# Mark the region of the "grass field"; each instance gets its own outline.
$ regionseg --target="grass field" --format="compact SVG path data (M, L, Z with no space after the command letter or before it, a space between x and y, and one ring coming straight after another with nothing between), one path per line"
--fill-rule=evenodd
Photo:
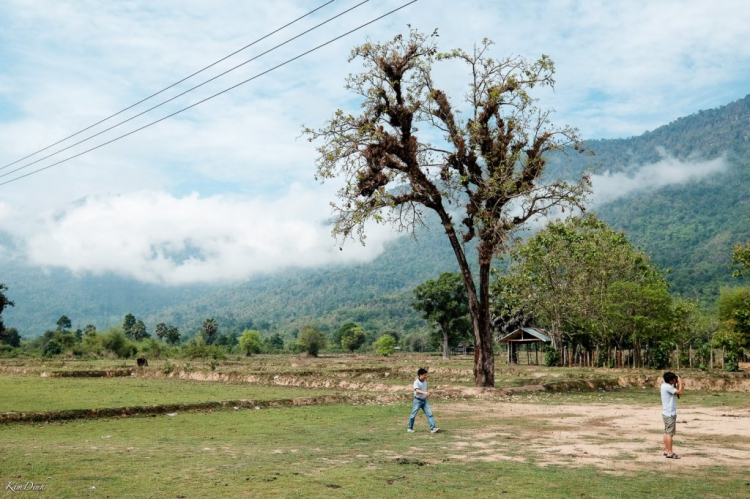
M247 399L259 400L299 398L331 394L333 390L306 389L302 388L224 383L212 383L166 378L140 378L136 377L114 378L48 378L0 375L0 412L60 411L65 410L135 406L158 404L187 404L201 402Z
M184 412L146 416L0 425L3 497L19 497L6 484L43 483L48 497L366 497L723 497L750 497L750 395L746 392L688 391L679 402L680 415L674 449L684 457L676 462L661 457L660 403L654 386L562 393L536 391L507 397L494 392L448 399L436 392L432 405L441 433L429 434L424 416L420 414L414 435L404 432L411 402L403 397L384 402L323 404L314 406ZM229 363L218 367L220 372L268 373L244 384L159 377L78 378L40 377L36 367L24 375L0 374L0 412L68 409L236 399L290 398L353 392L339 380L359 380L356 386L386 387L411 382L410 366L432 363L434 386L457 386L470 365L415 358L399 359L393 366L374 360L343 356L329 359L258 359L265 367ZM507 386L597 375L586 370L559 371L536 368L501 371ZM333 389L276 385L273 378L331 380ZM111 369L117 365L89 365L85 369Z

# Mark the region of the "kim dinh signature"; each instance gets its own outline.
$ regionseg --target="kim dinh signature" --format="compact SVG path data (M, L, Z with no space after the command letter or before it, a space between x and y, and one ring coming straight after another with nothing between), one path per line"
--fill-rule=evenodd
M40 483L27 480L25 481L12 481L8 482L5 488L6 491L16 492L37 491L45 491L46 482L52 477L47 477L44 481Z

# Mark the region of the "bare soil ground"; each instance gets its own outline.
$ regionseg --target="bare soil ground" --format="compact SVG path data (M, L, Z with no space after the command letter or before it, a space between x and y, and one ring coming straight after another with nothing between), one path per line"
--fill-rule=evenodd
M696 407L678 408L678 424L674 450L681 456L680 460L666 459L662 454L663 425L660 406L614 405L588 404L579 406L571 405L544 405L484 400L475 402L447 404L439 409L445 415L483 420L496 419L498 424L483 424L481 431L467 430L450 431L445 449L447 457L458 460L494 461L509 460L524 462L532 461L538 465L595 466L612 473L677 466L681 468L704 468L708 466L745 467L750 459L750 409Z

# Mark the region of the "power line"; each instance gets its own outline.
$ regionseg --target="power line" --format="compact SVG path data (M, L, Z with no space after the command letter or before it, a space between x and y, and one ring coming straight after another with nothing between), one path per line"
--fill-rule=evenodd
M334 0L329 1L273 31L218 60L166 87L115 113L79 131L13 162L1 167L0 170L4 169L33 156L82 133L134 107L166 91L227 59L267 38L299 21L332 3Z
M56 166L60 164L76 158L126 137L183 112L258 78L322 48L388 16L416 2L418 0L411 0L411 1L351 30L292 58L288 60L226 89L210 96L184 108L127 133L82 152L59 161L47 166L25 174L10 180L0 183L1 186L5 185Z
M0 175L0 178L5 177L31 166L72 148L122 125L182 96L215 80L293 41L339 17L340 17L370 1L364 0L358 4L287 40L269 49L264 52L225 71L160 103L133 116L94 134L88 137L31 162Z

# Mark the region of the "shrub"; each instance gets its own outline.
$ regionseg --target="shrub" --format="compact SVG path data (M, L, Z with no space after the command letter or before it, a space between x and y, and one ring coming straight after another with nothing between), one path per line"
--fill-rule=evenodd
M415 352L423 352L427 350L429 339L428 335L420 333L412 333L405 337L404 341L406 346L410 351Z
M739 371L739 355L738 351L732 350L727 351L725 358L725 369L730 372L735 372Z
M163 358L168 356L169 348L163 343L152 338L148 338L150 339L145 340L141 345L140 351L143 356L150 358L158 359Z
M83 337L81 342L81 346L82 350L86 353L95 355L100 353L104 348L102 343L103 335L97 334L94 330L93 332L87 332Z
M273 353L282 352L284 349L284 341L282 337L277 333L275 333L269 337L268 337L263 340L264 350L268 353Z
M130 358L136 356L138 350L136 345L129 340L121 329L117 328L113 328L107 333L103 334L101 343L103 348L113 353L119 358Z
M395 352L396 340L389 334L381 335L375 343L376 351L377 355L387 356Z
M182 357L190 359L202 358L204 359L209 358L222 360L226 359L226 351L221 347L214 345L207 345L204 338L201 334L197 334L185 344L182 351Z
M350 352L354 351L364 344L366 340L366 336L363 330L356 326L347 330L341 337L341 345L343 349Z
M544 352L545 354L544 359L545 357L545 366L552 367L559 366L560 362L560 351L551 345L547 345Z
M174 365L169 362L169 360L166 360L164 365L161 371L165 374L169 374L174 371Z
M7 344L0 344L0 356L5 357L14 357L18 356L18 354L19 350Z
M223 360L227 359L225 350L221 347L213 345L204 345L198 346L195 345L191 346L186 346L183 350L183 357L190 359L202 358L205 359L209 358L219 360Z
M53 340L53 341L48 342L45 346L43 350L43 356L48 357L61 354L62 352L62 348L58 342Z
M674 344L669 341L659 341L651 351L651 355L654 368L661 369L668 367L670 363L670 356L674 348Z
M256 330L248 330L244 330L239 340L240 350L247 356L260 353L263 345L260 337L260 333Z
M325 336L321 332L314 328L309 326L304 326L298 335L297 343L303 352L307 352L311 356L317 356L321 349L325 348L326 342Z

